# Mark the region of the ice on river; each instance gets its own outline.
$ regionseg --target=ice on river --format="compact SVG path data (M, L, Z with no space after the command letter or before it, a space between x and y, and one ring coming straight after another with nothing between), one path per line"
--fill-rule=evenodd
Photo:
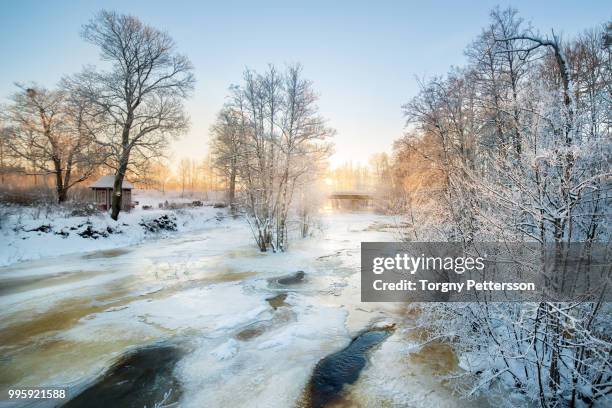
M67 255L47 261L43 259L0 269L0 347L3 357L0 361L0 393L10 386L59 385L77 388L97 377L120 355L133 348L165 340L184 341L190 350L174 369L183 386L181 407L220 406L292 406L300 399L317 360L346 346L358 332L378 321L396 319L399 308L393 304L360 304L360 241L396 241L392 228L378 228L384 224L394 224L394 218L367 213L323 213L325 227L316 237L293 242L289 252L282 254L260 254L253 245L248 227L240 220L227 219L200 230L119 250ZM304 281L294 285L275 284L274 278L298 271L305 271ZM364 390L371 382L368 375L389 365L376 351L371 360L381 365L364 370ZM279 294L287 294L280 307L274 308L267 300Z

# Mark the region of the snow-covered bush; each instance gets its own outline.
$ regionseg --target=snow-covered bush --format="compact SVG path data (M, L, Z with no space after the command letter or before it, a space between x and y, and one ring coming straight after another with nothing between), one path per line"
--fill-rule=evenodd
M176 215L172 214L166 214L156 218L146 220L144 219L138 224L143 227L145 231L152 233L156 233L162 231L177 231L177 219Z

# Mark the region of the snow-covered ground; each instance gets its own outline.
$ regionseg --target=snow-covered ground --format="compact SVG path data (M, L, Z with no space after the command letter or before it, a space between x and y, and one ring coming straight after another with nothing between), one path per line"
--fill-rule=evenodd
M383 322L399 323L398 330L371 354L371 361L358 381L349 388L348 401L359 401L358 406L472 406L473 402L458 401L418 360L410 358L416 347L404 338L406 317L398 304L360 302L360 241L395 241L393 230L380 227L395 220L370 213L322 213L324 228L316 237L293 242L289 252L281 254L262 254L253 246L248 228L243 221L226 218L216 219L210 209L202 209L204 218L214 216L197 228L127 248L75 254L24 262L0 269L0 373L0 393L10 386L61 385L77 389L87 384L127 350L161 341L183 341L189 343L189 351L177 364L175 374L182 384L181 407L284 407L295 406L302 398L314 366L321 358L346 346L354 336L371 325ZM305 271L304 281L294 285L281 285L274 279L298 271ZM266 299L285 293L284 305L275 309ZM432 351L431 359L443 358Z
M134 190L134 199L140 203L131 212L121 212L118 221L112 220L108 212L95 212L90 215L75 215L75 208L52 207L48 208L2 206L0 225L0 267L27 260L100 250L119 248L137 244L149 239L165 238L176 234L168 230L154 233L139 225L166 215L176 220L177 234L206 228L216 219L225 215L225 210L212 208L214 201L205 202L206 206L176 209L159 209L159 204L167 202L179 205L197 200L202 201L207 197L180 197L177 193L165 195L154 191ZM152 209L143 210L143 206L148 206Z

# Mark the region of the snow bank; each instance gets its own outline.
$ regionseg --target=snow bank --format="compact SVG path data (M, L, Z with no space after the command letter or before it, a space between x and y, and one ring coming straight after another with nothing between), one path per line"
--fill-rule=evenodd
M68 254L112 249L134 245L149 239L171 236L176 233L187 232L206 228L211 222L225 217L226 213L224 209L213 208L212 205L172 210L168 209L142 210L143 201L151 204L158 200L150 197L144 197L139 206L130 212L121 212L118 221L113 221L108 213L95 213L91 215L77 215L69 208L60 207L40 208L3 206L0 234L0 267L23 261ZM154 231L144 225L165 216L177 223L175 232L170 229Z

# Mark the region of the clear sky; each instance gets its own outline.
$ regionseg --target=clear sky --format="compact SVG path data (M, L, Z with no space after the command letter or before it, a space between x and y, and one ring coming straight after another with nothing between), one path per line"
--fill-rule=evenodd
M373 152L389 151L392 141L402 135L403 121L400 106L417 93L416 78L445 73L451 65L462 65L465 60L463 51L487 23L490 9L496 5L516 7L524 19L543 31L554 30L568 37L611 18L610 1L373 1L279 1L144 1L45 1L3 0L0 6L0 101L14 91L14 82L34 82L51 87L65 74L79 72L84 65L99 64L98 51L79 37L80 27L102 8L136 15L147 23L169 32L178 44L179 51L187 55L194 64L197 83L194 95L187 104L192 123L190 132L173 145L174 157L201 157L207 152L208 128L223 103L229 84L240 82L244 67L263 69L269 62L280 66L299 61L320 95L319 109L337 131L333 166L349 160L365 163Z

